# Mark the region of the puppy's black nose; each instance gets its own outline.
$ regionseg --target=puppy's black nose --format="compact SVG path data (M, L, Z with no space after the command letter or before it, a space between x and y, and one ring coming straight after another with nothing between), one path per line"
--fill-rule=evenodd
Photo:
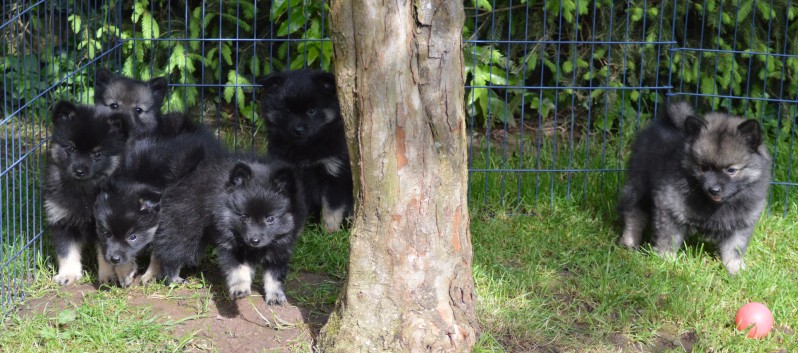
M249 240L252 245L256 246L260 244L261 243L261 239L259 238L250 238Z
M708 189L708 193L713 196L717 196L720 194L721 190L722 189L718 186L713 186Z
M85 167L74 167L72 171L75 176L77 177L81 177L85 176L86 172L87 172Z
M112 255L110 259L112 263L117 264L119 264L121 261L121 257L118 255Z
M305 127L300 125L301 126L294 126L293 130L294 130L295 135L300 136L298 135L303 135L305 132Z

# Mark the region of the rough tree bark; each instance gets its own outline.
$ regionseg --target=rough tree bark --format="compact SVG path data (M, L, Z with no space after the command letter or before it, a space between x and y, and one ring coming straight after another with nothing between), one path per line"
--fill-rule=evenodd
M383 2L370 0L332 0L331 5L331 27L336 60L334 66L352 157L358 203L351 232L348 277L334 312L320 334L317 347L326 352L434 352L469 351L476 342L478 328L472 272L472 251L467 204L467 151L464 112L464 86L462 48L463 0L424 0Z

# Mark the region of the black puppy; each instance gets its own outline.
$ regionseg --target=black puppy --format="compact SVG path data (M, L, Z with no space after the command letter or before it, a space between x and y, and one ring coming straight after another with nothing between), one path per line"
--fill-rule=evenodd
M114 265L116 271L101 273L99 277L101 283L117 280L123 287L131 284L136 271L136 257L151 243L160 222L161 195L164 189L178 182L187 175L195 170L199 164L222 156L225 150L209 132L199 131L195 133L182 133L172 137L148 137L134 141L125 155L125 161L118 176L114 176L104 188L94 205L94 212L102 253L106 261Z
M282 304L286 299L282 288L294 247L302 231L307 212L301 187L297 182L293 167L283 162L269 160L264 162L231 157L200 165L196 171L174 186L166 189L161 200L161 223L153 242L154 261L160 264L161 273L157 273L158 267L151 265L145 276L149 278L163 277L167 283L184 281L179 275L182 266L196 266L205 252L207 243L215 244L219 264L226 276L230 295L236 299L251 294L251 283L255 265L260 264L263 268L265 299L268 304Z
M268 154L296 165L306 193L308 206L311 212L315 214L320 212L324 227L329 232L339 229L342 221L353 212L353 183L343 121L341 116L334 78L332 74L320 71L308 70L298 70L273 74L258 81L264 87L261 102L262 115L267 126Z
M82 277L81 250L85 243L95 243L96 239L92 207L101 187L111 175L117 171L123 157L126 134L125 121L129 118L122 114L107 115L99 113L92 106L80 106L64 101L56 103L52 114L53 134L49 146L44 188L44 204L58 261L58 274L53 278L58 284L63 285L74 283ZM108 264L98 252L98 260L101 272L107 271Z

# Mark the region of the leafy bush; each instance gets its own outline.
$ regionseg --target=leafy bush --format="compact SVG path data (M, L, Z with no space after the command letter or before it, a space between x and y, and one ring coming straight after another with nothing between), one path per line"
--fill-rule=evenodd
M749 0L709 0L701 2L546 0L537 1L471 0L467 9L464 52L469 89L466 96L467 111L480 126L514 126L522 116L551 120L560 115L576 116L577 123L594 132L632 132L653 113L655 104L660 104L667 92L692 96L701 109L725 110L736 114L761 118L768 127L791 125L795 112L786 113L786 103L778 98L795 98L798 80L784 80L798 75L798 55L798 42L788 34L798 32L798 5ZM778 116L789 118L778 123Z
M212 1L127 0L106 2L97 7L78 6L72 1L34 9L28 18L37 28L45 28L44 17L53 16L64 25L63 32L50 35L53 45L43 47L33 55L17 55L13 48L7 48L3 57L6 67L13 67L6 73L8 78L15 78L19 70L37 70L42 66L49 70L47 77L65 78L64 84L57 86L50 95L91 103L93 95L94 68L99 65L133 78L146 80L159 76L167 76L173 89L166 100L165 111L183 111L190 108L199 108L203 114L218 106L217 113L225 120L234 121L240 117L250 120L253 125L260 125L253 92L253 79L276 70L294 69L306 66L330 69L332 45L326 37L326 4L320 1L302 0L286 0L266 1L241 0L236 2ZM30 98L56 82L45 82L17 86ZM26 81L41 75L36 72L25 72ZM42 30L35 35L48 37L47 30Z

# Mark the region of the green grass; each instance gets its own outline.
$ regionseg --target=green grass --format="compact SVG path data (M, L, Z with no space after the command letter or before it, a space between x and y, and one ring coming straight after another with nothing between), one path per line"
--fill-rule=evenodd
M6 320L0 339L0 346L6 352L108 352L181 351L185 343L190 340L190 336L179 338L173 336L170 329L171 323L160 323L149 307L134 307L128 304L126 296L117 289L107 291L87 292L80 305L74 305L55 311L54 315L39 314L13 315ZM58 292L53 288L38 288L38 294Z
M663 259L648 251L629 251L613 244L619 229L612 223L609 209L596 209L581 203L566 203L552 211L529 217L474 217L472 228L475 257L474 272L480 302L478 315L483 325L483 336L477 352L534 350L536 346L562 351L594 352L635 351L668 347L676 350L672 343L682 337L695 337L694 352L755 352L796 351L798 339L793 331L797 327L798 285L794 279L797 264L794 213L787 217L765 217L759 225L746 258L748 270L735 277L728 276L713 251L698 243L681 250L676 260ZM762 340L746 339L732 328L736 310L748 301L760 301L769 306L776 318L776 327L769 338Z

